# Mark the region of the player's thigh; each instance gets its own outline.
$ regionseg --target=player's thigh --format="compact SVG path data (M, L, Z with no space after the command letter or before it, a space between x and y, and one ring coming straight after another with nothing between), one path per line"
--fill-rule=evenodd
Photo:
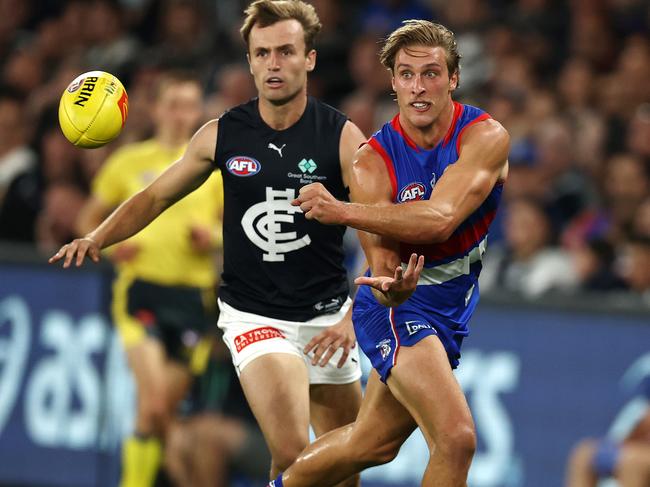
M350 453L359 456L361 461L369 465L388 462L396 455L402 445L415 429L417 425L410 413L394 396L388 387L381 381L377 372L373 370L370 374L360 410L352 427L350 435Z
M247 364L240 373L240 380L245 396L273 454L285 447L301 448L308 443L309 414L309 389L307 369L303 359L295 354L287 353L272 353L259 356Z
M431 448L436 442L436 437L462 436L469 441L473 438L474 428L468 404L458 382L453 374L445 349L437 336L431 334L411 347L400 347L398 359L387 381L390 390L411 414L421 428Z
M356 418L361 404L362 397L360 381L358 380L348 384L312 384L310 387L310 415L311 423L316 435L319 436L326 432L353 422Z
M192 380L192 375L187 365L177 361L169 360L165 366L165 396L169 411L174 411L176 407L188 393Z
M157 398L162 399L165 393L166 373L166 358L163 345L156 339L151 337L145 336L138 341L137 343L126 348L126 354L129 365L135 379L139 400L151 398Z

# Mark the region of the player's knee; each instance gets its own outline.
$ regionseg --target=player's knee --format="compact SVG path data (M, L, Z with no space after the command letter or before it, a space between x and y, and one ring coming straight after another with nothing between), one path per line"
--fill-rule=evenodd
M395 459L401 446L395 443L387 442L388 443L376 444L366 450L366 454L364 459L364 463L370 465L380 465L388 463Z
M359 464L366 467L388 463L396 457L400 449L402 442L397 440L391 441L386 441L385 438L378 438L373 435L368 435L366 431L353 430L349 437L348 450L351 456L356 456Z
M446 429L440 437L440 439L436 444L436 452L445 455L451 461L457 464L469 466L476 449L477 440L475 430L471 421L461 422Z
M298 442L296 441L277 446L271 449L272 461L274 467L280 471L284 471L295 462L301 452L308 445L307 441L303 442Z

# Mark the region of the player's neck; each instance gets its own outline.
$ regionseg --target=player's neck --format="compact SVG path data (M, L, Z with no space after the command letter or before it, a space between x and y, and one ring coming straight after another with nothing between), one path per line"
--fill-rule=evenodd
M435 120L429 125L425 127L417 127L409 123L406 117L400 117L400 123L403 129L412 140L420 147L429 150L435 147L446 135L453 120L454 105L450 96L446 105Z
M268 126L275 130L284 130L295 124L301 117L306 109L307 101L306 87L292 99L281 105L276 105L261 97L259 99L259 112L262 119Z

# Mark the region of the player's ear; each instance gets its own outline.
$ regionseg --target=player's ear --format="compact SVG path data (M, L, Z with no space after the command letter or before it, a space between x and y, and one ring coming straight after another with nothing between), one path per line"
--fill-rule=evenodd
M246 56L247 61L249 65L249 71L252 76L253 73L251 63L250 53L247 53Z
M458 70L457 70L451 75L450 80L450 91L454 91L458 86L459 76Z
M393 92L396 92L395 81L395 77L391 70L391 84Z
M315 49L311 49L307 54L307 59L306 68L307 72L311 72L314 70L316 63L317 54Z

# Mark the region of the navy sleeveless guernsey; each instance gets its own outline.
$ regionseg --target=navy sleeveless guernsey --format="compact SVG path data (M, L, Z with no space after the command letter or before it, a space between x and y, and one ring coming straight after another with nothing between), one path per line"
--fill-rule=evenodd
M300 209L290 205L301 187L312 182L320 182L338 199L347 199L347 191L342 181L339 151L341 132L347 118L337 110L309 96L304 113L294 125L284 130L274 130L263 121L259 113L257 98L228 111L219 119L215 165L222 171L224 195L223 245L224 263L219 298L238 310L290 321L305 321L321 314L338 311L349 294L342 245L345 227L324 225L305 219Z

